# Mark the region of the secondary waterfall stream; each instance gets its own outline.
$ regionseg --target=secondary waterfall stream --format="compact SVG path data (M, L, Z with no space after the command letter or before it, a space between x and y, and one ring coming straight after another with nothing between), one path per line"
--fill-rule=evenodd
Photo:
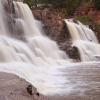
M3 6L4 2L8 2L5 0L0 0L0 47L0 71L11 73L13 73L23 78L32 84L37 88L40 93L47 94L51 94L58 93L66 91L66 79L62 70L68 66L74 66L74 62L73 64L72 61L64 52L60 50L58 46L55 42L51 40L43 34L42 35L41 30L39 30L37 23L33 16L31 11L27 5L21 2L14 2L14 4L15 12L16 16L14 20L15 22L14 26L18 34L14 34L14 33L9 34L9 33L5 16L6 16L5 11ZM86 48L86 52L90 52L89 55L88 60L94 59L94 57L90 57L92 52L93 53L95 54L93 56L99 55L99 52L98 47L100 48L100 47L96 38L92 32L92 31L87 28L84 25L84 30L89 30L91 35L88 34L88 38L89 38L94 42L87 41L88 40L85 36L83 37L82 35L86 35L83 33L80 36L84 39L82 40L86 39L86 40L85 42L81 40L80 44L84 44L80 46L76 41L74 45L78 47L80 51L80 52L83 56ZM74 31L74 28L76 32L77 31L73 23L69 23L68 25L70 25L69 28L73 27L73 32L70 32L72 35ZM75 40L80 39L79 37L80 32L78 35L77 32L75 36L73 36L73 40L75 37ZM91 45L95 47L95 49L93 50L91 50ZM83 61L84 60L88 59L86 57L82 57ZM75 24L78 28L80 26L76 24ZM12 37L11 34L12 34L14 35ZM94 51L97 50L98 50L98 51ZM88 49L89 47L89 51Z
M73 46L78 48L78 49L80 53L81 59L83 61L99 61L100 59L100 45L96 37L94 32L87 26L84 25L78 21L79 22L75 23L71 20L65 20L66 23L71 36L73 41Z

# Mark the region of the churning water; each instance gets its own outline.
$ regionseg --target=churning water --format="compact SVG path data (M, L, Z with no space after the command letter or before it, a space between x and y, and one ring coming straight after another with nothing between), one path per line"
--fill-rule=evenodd
M66 84L66 79L62 70L68 66L74 66L74 63L70 63L72 62L64 52L60 50L57 44L41 33L40 26L38 26L36 21L33 16L31 11L27 5L21 2L14 2L15 14L16 14L14 27L18 34L12 33L10 34L13 34L13 38L9 33L7 23L7 18L5 18L6 14L3 4L8 1L4 0L0 0L0 71L6 72L13 73L23 78L35 86L38 90L40 92L44 94L51 94L58 93L66 91L66 87L65 82ZM81 55L82 55L82 60L89 60L94 59L96 55L100 55L99 51L100 47L96 38L93 32L89 29L83 25L80 24L78 25L74 23L68 22L66 21L72 37L74 41L74 45L78 47ZM91 48L92 45L95 49L91 50L92 46ZM91 54L94 54L93 57L91 57ZM17 36L17 34L20 38L19 40ZM77 40L81 41L79 44ZM87 32L83 32L83 30L85 31ZM86 56L85 53L83 53L86 52Z
M69 20L65 20L66 23L71 36L73 41L73 46L77 47L80 53L81 59L83 61L99 61L100 59L100 45L96 37L94 32L88 27L79 22L75 23Z

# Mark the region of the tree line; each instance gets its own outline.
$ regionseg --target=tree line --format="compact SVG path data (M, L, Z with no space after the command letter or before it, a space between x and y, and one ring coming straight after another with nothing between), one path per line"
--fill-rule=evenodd
M71 15L72 15L76 8L78 8L79 5L83 3L81 2L88 2L93 3L98 10L100 10L100 0L24 0L25 4L26 2L30 7L34 6L38 6L36 5L41 4L49 5L49 4L53 6L51 7L58 8L65 8L68 14Z

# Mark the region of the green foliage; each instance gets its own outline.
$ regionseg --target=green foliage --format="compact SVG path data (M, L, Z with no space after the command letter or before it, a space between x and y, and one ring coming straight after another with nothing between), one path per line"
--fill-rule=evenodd
M100 30L100 24L96 24L95 26L96 30Z
M67 14L69 15L73 15L73 14L75 10L80 4L82 0L24 0L25 4L26 3L31 7L34 5L41 4L45 4L45 5L50 4L53 6L51 7L58 8L66 8Z
M53 6L51 7L58 8L66 8L66 10L68 14L68 15L72 15L76 8L80 5L81 1L82 0L38 0L38 2L36 3L41 4L51 4Z
M66 8L68 15L73 15L73 14L76 9L77 8L78 8L81 3L81 0L66 0Z
M49 3L52 4L53 7L66 7L66 0L49 0Z
M92 20L91 19L89 16L78 16L74 19L78 20L86 25L91 25Z
M31 8L33 5L37 6L38 4L42 4L46 5L50 4L53 6L51 7L58 8L65 8L68 16L72 16L74 13L76 9L77 8L81 5L80 4L85 2L88 3L86 2L94 3L97 9L100 9L100 0L24 0L25 4L26 2Z
M35 2L32 0L24 0L24 3L27 3L29 6L31 8Z
M35 1L38 3L36 4L48 4L49 2L49 0L32 0Z
M94 0L95 7L99 10L100 10L100 0Z

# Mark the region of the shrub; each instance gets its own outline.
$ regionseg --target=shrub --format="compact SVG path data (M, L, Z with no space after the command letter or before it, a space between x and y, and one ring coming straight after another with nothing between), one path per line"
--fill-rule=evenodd
M95 7L99 10L100 10L100 0L94 0Z
M75 17L75 19L80 21L81 22L86 25L90 25L92 21L90 17L88 16L79 16Z

